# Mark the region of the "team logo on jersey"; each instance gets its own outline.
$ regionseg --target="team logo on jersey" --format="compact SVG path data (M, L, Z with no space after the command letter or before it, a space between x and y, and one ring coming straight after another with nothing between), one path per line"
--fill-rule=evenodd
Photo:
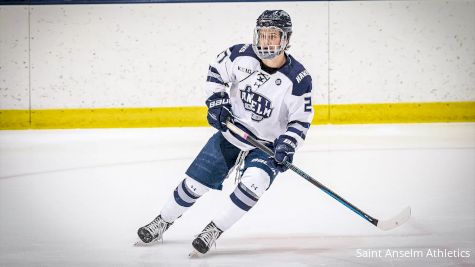
M279 78L278 77L275 81L276 85L280 85L282 82L283 81Z
M260 121L271 116L273 108L271 108L271 101L265 97L255 92L252 92L252 88L249 84L243 89L245 90L240 90L241 96L242 101L245 109L252 112L251 118L255 121Z
M257 73L256 82L255 81L254 85L256 88L256 89L260 87L264 84L269 80L270 80L271 76L270 75L263 72L259 72Z

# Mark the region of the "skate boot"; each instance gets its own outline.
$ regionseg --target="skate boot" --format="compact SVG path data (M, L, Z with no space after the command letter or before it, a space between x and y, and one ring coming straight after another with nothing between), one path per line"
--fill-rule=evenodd
M194 256L198 254L196 252L203 254L207 253L210 248L216 241L223 232L223 231L218 228L214 223L215 222L210 222L198 236L193 240L192 245L194 248L196 250L189 254L191 255L189 256Z
M138 235L141 240L145 243L149 243L155 240L157 241L159 240L163 240L163 233L174 223L169 223L163 220L161 216L162 215L158 215L153 221L146 225L138 229Z

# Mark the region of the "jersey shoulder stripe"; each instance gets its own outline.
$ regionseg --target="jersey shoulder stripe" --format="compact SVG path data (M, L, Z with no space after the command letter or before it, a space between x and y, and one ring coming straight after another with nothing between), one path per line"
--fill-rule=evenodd
M303 65L296 60L290 55L288 56L289 63L285 66L279 70L283 74L292 82L293 86L292 91L292 95L301 96L307 93L310 93L312 89L312 79L310 75Z
M257 59L255 60L259 60L259 59L256 54L255 54L251 44L239 44L232 46L230 49L231 53L230 56L230 60L233 61L238 57L243 56L247 56Z
M209 82L218 83L216 84L224 85L225 87L225 83L221 80L223 79L219 79L215 77L208 76L206 81Z
M211 66L209 66L208 74L207 79L208 82L212 82L217 83L223 85L225 84L221 76L217 70L217 69Z

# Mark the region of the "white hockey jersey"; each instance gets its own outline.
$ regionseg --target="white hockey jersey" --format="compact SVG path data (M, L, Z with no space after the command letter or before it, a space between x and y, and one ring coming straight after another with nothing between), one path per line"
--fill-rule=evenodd
M311 95L312 85L311 77L305 68L290 55L286 53L287 61L280 69L271 69L265 66L254 52L251 44L237 44L217 55L217 60L210 65L206 85L206 90L209 97L216 92L224 91L229 94L236 125L252 136L265 143L271 143L282 134L292 136L297 142L297 147L301 146L312 121L313 117L312 99ZM242 150L249 150L254 148L229 130L222 134L228 141Z

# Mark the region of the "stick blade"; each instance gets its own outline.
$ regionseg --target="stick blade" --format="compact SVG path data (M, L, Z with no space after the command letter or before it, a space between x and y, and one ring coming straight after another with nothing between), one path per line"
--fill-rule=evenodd
M397 215L390 219L386 220L379 220L376 226L380 229L386 231L391 230L398 227L408 221L411 215L411 209L409 206L404 209Z

